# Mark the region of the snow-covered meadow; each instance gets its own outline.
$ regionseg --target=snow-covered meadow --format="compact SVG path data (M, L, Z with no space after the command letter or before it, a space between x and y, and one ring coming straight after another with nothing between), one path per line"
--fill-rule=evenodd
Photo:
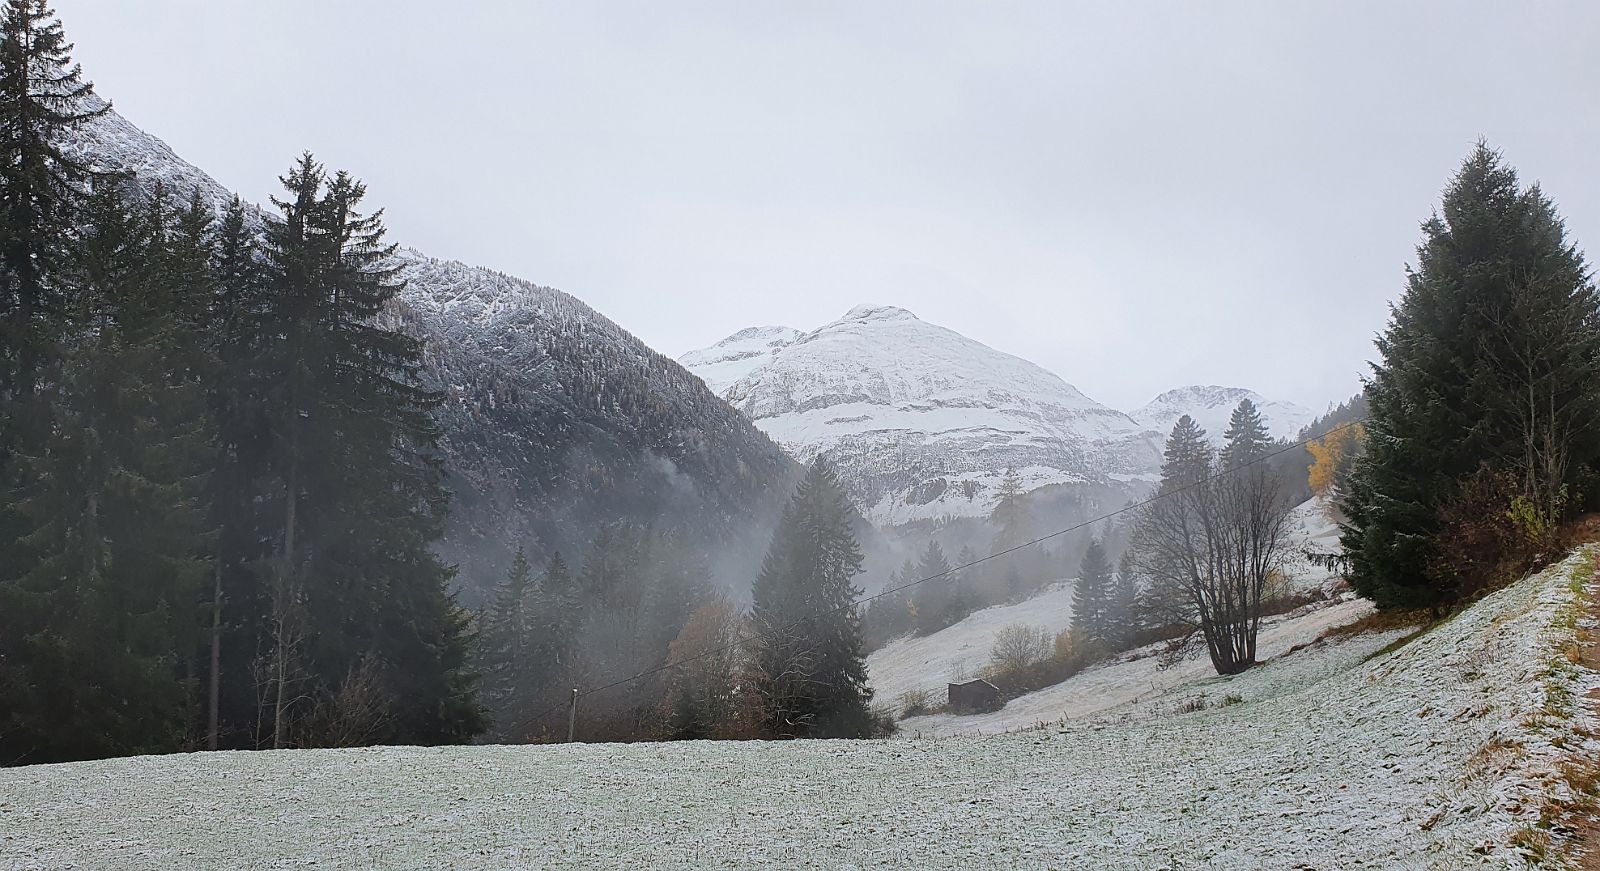
M1596 724L1585 705L1559 705L1600 684L1594 672L1563 664L1560 651L1573 635L1574 573L1592 572L1591 551L1488 597L1458 617L1389 652L1392 634L1313 644L1236 678L1203 686L1210 699L1237 694L1241 701L1185 712L1193 686L1067 724L1013 734L916 740L422 748L199 754L0 770L0 868L624 868L657 867L1359 868L1507 867L1521 864L1508 845L1515 831L1538 817L1540 801L1564 788L1555 770L1562 753L1600 751L1576 731Z

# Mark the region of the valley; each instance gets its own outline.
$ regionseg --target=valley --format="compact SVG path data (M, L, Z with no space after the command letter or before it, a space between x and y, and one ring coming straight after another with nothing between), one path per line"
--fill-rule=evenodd
M1600 685L1594 672L1549 664L1574 637L1569 616L1595 588L1592 548L1489 597L1406 645L1392 631L1312 644L1233 679L1202 681L1076 719L1001 735L873 741L733 742L538 747L386 748L165 756L0 770L0 869L27 868L334 865L582 868L600 866L740 867L755 864L810 868L893 866L963 868L992 863L1016 867L1463 867L1521 865L1510 841L1539 819L1545 798L1562 795L1562 765L1576 753L1596 752L1594 710L1550 706ZM1196 693L1239 695L1238 703L1181 711Z

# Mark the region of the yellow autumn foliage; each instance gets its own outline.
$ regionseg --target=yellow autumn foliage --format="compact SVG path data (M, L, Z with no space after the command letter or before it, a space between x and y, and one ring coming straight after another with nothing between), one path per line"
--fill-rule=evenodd
M1348 470L1350 464L1359 453L1367 432L1362 424L1358 423L1330 433L1323 438L1309 441L1306 446L1314 459L1308 474L1309 486L1315 495L1325 499L1332 496L1336 484Z

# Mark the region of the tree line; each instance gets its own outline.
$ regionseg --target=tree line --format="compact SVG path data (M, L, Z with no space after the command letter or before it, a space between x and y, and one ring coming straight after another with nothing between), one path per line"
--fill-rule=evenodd
M481 666L485 701L494 716L490 738L515 742L565 739L572 690L596 690L577 701L582 740L645 740L831 737L864 737L885 732L888 723L871 709L854 580L861 570L862 553L851 527L856 514L825 459L811 464L781 516L746 610L713 584L703 560L671 537L620 524L601 530L576 574L558 553L538 576L520 552L482 620Z
M868 603L863 618L866 644L875 649L904 634L926 635L955 624L973 612L999 604L1018 601L1038 592L1047 582L1072 575L1077 560L1089 545L1089 535L1068 539L1057 549L1046 548L1042 543L1021 547L1035 540L1039 531L1021 478L1013 468L1005 470L995 496L995 504L986 519L992 534L983 557L968 543L957 552L954 567L939 541L931 538L921 552L888 575L884 592Z
M453 572L430 551L447 504L432 413L439 397L420 386L421 346L377 320L398 287L380 213L363 211L364 185L303 155L286 173L272 214L262 216L235 200L218 214L209 202L95 170L61 148L73 131L107 110L73 64L60 25L40 1L8 0L0 14L0 319L4 333L0 380L0 698L0 761L41 761L204 747L267 747L465 740L484 724L467 668L467 619L446 592Z
M0 577L0 765L183 750L460 742L486 733L503 740L540 740L550 731L537 712L545 701L685 658L693 664L585 701L592 737L790 737L867 734L874 729L853 601L862 556L850 527L854 512L824 463L810 468L778 526L747 612L714 590L703 560L680 537L617 523L601 526L576 570L557 557L537 570L521 557L482 615L459 608L450 591L455 570L434 553L451 500L440 462L439 395L423 383L423 347L385 308L403 286L380 212L366 209L363 183L301 155L265 212L100 171L62 146L108 109L74 65L60 24L42 0L5 0L0 15Z

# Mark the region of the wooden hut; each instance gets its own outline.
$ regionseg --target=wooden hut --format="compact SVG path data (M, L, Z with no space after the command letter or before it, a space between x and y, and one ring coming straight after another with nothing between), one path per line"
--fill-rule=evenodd
M954 711L981 711L997 709L1003 705L1001 693L998 687L984 679L976 679L964 682L948 684L948 707Z

